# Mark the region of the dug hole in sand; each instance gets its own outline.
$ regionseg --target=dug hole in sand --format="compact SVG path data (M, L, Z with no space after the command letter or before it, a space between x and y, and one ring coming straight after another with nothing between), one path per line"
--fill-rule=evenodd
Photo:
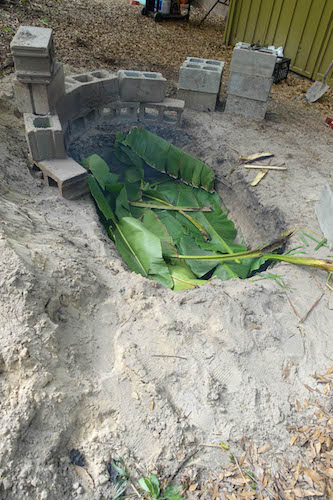
M299 455L298 447L290 448L288 427L302 420L303 413L297 413L297 402L312 397L304 386L314 384L311 374L324 372L333 362L332 321L332 292L325 286L326 276L322 271L278 263L272 272L281 275L290 288L281 288L273 279L214 281L197 289L175 293L128 271L99 221L94 204L89 195L77 201L69 201L59 197L56 188L48 187L29 170L22 117L16 114L9 76L1 82L0 163L0 276L1 290L0 313L0 401L1 415L0 466L0 499L112 498L112 487L106 470L112 458L121 456L132 473L140 477L154 471L163 478L171 474L191 450L200 450L174 480L178 483L185 479L204 481L220 472L229 459L221 449L200 445L226 443L236 452L241 452L240 440L244 437L260 446L269 442L273 447L266 457L274 463L286 456L291 460ZM173 142L209 165L222 177L230 174L230 164L237 168L228 178L231 188L217 182L219 194L248 243L253 247L280 235L285 229L299 225L319 231L314 209L324 183L332 181L332 133L314 120L310 128L299 126L288 110L282 107L263 124L223 115L188 112L184 129ZM255 189L247 186L253 174L238 166L238 156L268 150L287 163L287 172L270 172ZM89 484L77 475L68 455L73 448L84 455L93 483ZM324 292L323 297L304 322L300 321ZM323 246L314 256L325 257L330 253ZM296 236L290 244L290 248L300 245ZM97 140L91 152L99 154ZM313 246L306 250L313 255Z

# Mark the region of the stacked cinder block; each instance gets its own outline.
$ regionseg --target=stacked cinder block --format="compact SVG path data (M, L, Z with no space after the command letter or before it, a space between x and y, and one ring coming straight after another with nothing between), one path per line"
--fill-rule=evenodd
M216 106L221 86L224 67L224 62L220 61L197 58L192 57L188 57L181 67L179 75L178 97L185 100L185 107L199 111L215 111Z
M11 43L11 51L13 56L15 68L15 77L14 86L17 107L24 115L27 142L30 150L31 157L36 166L42 170L46 183L50 177L57 182L60 193L64 193L63 186L67 187L66 194L68 198L75 197L87 189L87 173L85 169L73 161L69 161L65 149L63 129L56 111L57 104L65 93L65 79L62 65L56 61L52 34L52 29L34 27L20 26ZM46 167L43 162L55 161ZM80 193L76 189L78 182L80 186Z
M277 55L269 49L262 48L256 49L245 43L239 43L234 47L230 68L230 74L228 86L228 95L226 105L225 112L235 114L240 114L248 118L260 120L265 118L268 98L273 82L273 73L276 63Z
M15 79L14 86L17 106L22 113L28 113L44 115L55 111L55 106L58 99L63 95L65 90L64 79L64 74L62 64L56 62L51 29L44 28L20 26L14 38L11 43L11 51L14 59L15 71Z

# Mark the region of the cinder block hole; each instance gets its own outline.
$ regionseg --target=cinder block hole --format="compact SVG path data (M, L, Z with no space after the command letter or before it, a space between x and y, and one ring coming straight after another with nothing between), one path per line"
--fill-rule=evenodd
M58 187L58 185L56 181L50 177L48 177L48 185L52 187Z
M124 71L124 74L127 76L134 77L138 77L141 75L137 72L131 71Z
M158 118L159 113L157 109L155 108L153 108L145 107L144 114L144 118L149 120L149 119L153 120L157 120Z
M165 111L163 117L164 121L171 123L176 123L177 121L177 112L173 111Z
M193 64L189 63L191 64L186 64L185 68L193 68L200 69L201 67L201 65L199 64Z
M93 81L93 77L92 77L89 75L77 75L79 76L74 76L72 77L73 79L82 83L89 82Z
M209 66L204 66L203 69L205 70L214 71L218 71L218 68L217 67Z
M40 117L34 119L33 122L35 128L44 128L42 129L50 128L52 127L50 118L48 117Z
M150 78L154 79L158 78L158 75L154 73L144 73L144 75L146 78Z
M209 65L221 66L222 62L218 61L208 60L206 60L206 64Z
M189 60L190 62L199 63L204 63L205 61L204 59L196 58L190 58Z
M127 116L125 117L131 117L137 113L137 109L135 108L129 107L125 107L120 109L120 113L121 117Z
M103 71L94 71L96 72L92 72L91 75L95 76L94 77L99 79L106 78L108 77L108 73Z

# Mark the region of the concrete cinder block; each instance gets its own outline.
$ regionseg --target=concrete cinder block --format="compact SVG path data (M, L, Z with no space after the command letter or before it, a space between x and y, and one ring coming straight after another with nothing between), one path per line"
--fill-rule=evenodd
M146 72L122 70L118 70L119 86L119 90L120 100L128 102L134 101L143 102L160 102L164 100L167 81L162 75L161 73Z
M178 98L185 101L185 108L186 108L198 111L215 111L216 106L217 102L217 94L181 89L179 87L177 94Z
M215 65L206 63L198 63L187 61L180 67L179 78L179 88L187 90L219 94L222 79L222 75L224 67L224 62L220 65Z
M249 119L258 120L264 120L267 108L267 102L230 95L228 96L225 109L225 113L241 115Z
M62 123L87 114L93 109L98 109L102 106L119 100L119 84L117 75L102 70L84 74L74 75L65 78L65 93L57 103L56 109Z
M34 161L40 161L52 159L60 159L66 157L62 128L59 119L57 115L48 115L42 116L24 113L24 117L26 132L26 136L31 155Z
M19 111L23 113L34 113L34 107L32 95L31 85L28 83L23 83L15 78L14 83L14 90L16 105Z
M230 73L234 72L248 75L259 76L270 78L272 77L276 62L277 55L268 49L254 50L248 47L236 47L234 48L230 67Z
M84 194L89 192L89 188L87 183L88 173L86 169L85 169L71 158L66 157L63 159L52 159L39 162L35 162L36 166L42 171L46 183L49 184L49 179L54 180L58 186L59 193L66 198L71 199L77 198Z
M324 235L327 239L331 249L333 249L333 193L331 188L327 183L323 189L321 193L319 201L315 207L316 213L320 227Z
M14 61L16 76L17 80L27 83L37 82L35 83L48 83L51 79L54 70L55 62L55 54L52 34L52 30L48 28L43 28L24 26L20 26L10 45Z
M57 102L65 92L64 73L62 64L56 63L55 71L49 83L23 83L16 79L14 83L15 96L17 108L23 113L30 113L44 115L55 111Z
M63 65L57 62L54 74L49 84L31 84L32 94L34 109L34 114L39 114L43 115L55 111L57 101L64 95L65 91L65 83Z
M183 111L184 113L185 101L177 99L165 98L164 102L158 103L140 103L140 122L148 119L157 120L161 122L165 122L174 123L178 126L181 126L182 117ZM156 114L149 113L149 110L156 110Z
M259 77L261 76L246 75L239 73L234 72L230 74L228 85L228 94L231 95L253 99L266 102L268 98L273 82L273 78Z

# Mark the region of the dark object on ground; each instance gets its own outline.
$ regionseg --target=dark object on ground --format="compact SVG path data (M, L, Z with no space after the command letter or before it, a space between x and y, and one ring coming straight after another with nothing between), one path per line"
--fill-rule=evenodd
M193 0L188 0L188 9L186 14L182 15L180 11L180 6L179 8L178 2L171 2L171 9L169 14L163 13L160 11L155 9L155 0L146 0L145 7L142 7L141 14L145 16L154 16L155 22L159 22L165 19L178 20L182 20L189 21L190 11L191 5ZM157 7L159 4L159 0L157 0ZM175 9L174 5L177 5L177 8Z
M327 126L333 129L333 118L330 117L326 117L325 122L326 126Z
M76 466L84 467L85 465L85 461L84 457L82 453L75 449L72 449L69 454L69 456L73 465L78 465Z
M229 6L229 0L216 0L216 1L210 9L205 15L201 21L200 20L199 26L201 26L201 25L205 20L218 4Z
M277 60L274 70L273 75L273 83L278 83L284 79L286 79L288 74L290 65L291 59L286 57L278 57Z
M318 81L317 81L310 87L305 96L306 99L311 103L315 102L319 99L324 95L326 91L330 89L329 85L326 84L326 79L330 70L332 69L333 65L333 60L328 67L324 75L323 80L322 82Z

